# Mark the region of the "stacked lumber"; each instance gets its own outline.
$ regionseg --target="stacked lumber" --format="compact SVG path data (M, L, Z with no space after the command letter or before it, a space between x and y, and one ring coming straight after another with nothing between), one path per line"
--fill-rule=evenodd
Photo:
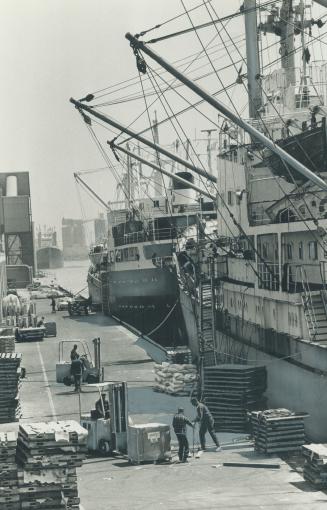
M303 471L303 475L304 479L310 482L315 488L319 490L327 488L327 445L323 444L311 444L302 446L302 451L305 461Z
M197 370L195 365L189 364L171 364L164 362L163 364L154 364L155 378L155 383L154 390L157 391L173 395L183 395L187 396L191 394L193 388L197 380Z
M192 364L192 354L189 348L177 348L175 349L167 350L166 355L166 360L168 363L175 364Z
M236 432L242 432L246 431L248 424L247 412L252 410L259 409L264 409L266 406L266 399L262 396L266 389L266 384L267 378L265 366L253 366L237 364L222 364L220 365L204 367L204 400L214 418L217 429L221 431Z
M18 488L18 484L17 467L15 457L17 440L14 432L2 433L0 431L0 481L1 479L0 488L0 506L1 510L20 510L20 502Z
M5 423L17 421L21 415L21 409L19 399L20 380L21 372L20 365L22 357L21 353L0 353L0 423Z
M87 450L87 431L75 421L61 421L56 422L25 424L20 424L17 445L17 462L20 467L19 487L22 509L54 509L58 510L64 508L68 510L79 509L79 502L76 468L81 466Z
M9 335L1 335L0 338L0 353L11 353L15 351L15 336L11 334Z
M280 453L301 450L302 446L305 442L304 418L308 416L306 413L296 413L286 409L271 409L259 412L252 412L250 417L253 430L255 449L260 452L265 453Z

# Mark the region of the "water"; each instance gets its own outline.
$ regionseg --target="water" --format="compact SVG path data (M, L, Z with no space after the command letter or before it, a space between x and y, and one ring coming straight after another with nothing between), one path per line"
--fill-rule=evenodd
M45 270L46 273L59 285L75 294L83 290L81 293L83 296L88 297L87 280L86 282L88 269L90 263L88 259L84 260L72 261L65 261L63 268L56 269L52 270Z

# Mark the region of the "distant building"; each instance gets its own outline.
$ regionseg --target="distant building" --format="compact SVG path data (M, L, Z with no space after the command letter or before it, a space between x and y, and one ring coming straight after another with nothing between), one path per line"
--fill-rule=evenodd
M7 269L7 279L8 287L20 288L25 286L32 281L35 264L32 217L31 210L29 176L28 172L12 172L10 173L0 173L0 232L2 237Z
M67 260L76 260L83 259L87 258L88 254L88 248L86 244L84 226L83 220L70 219L62 218L62 239L64 259Z

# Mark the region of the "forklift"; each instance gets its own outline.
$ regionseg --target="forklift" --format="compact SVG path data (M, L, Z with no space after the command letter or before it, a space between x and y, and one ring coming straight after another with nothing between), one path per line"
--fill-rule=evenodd
M56 382L63 383L69 386L71 383L71 360L67 361L65 360L64 351L70 354L73 345L77 344L81 359L83 359L84 368L83 373L83 382L92 383L97 383L104 380L104 371L102 366L101 368L101 348L100 350L101 342L99 337L92 340L94 347L94 363L87 343L82 340L63 340L59 342L59 358L56 364Z
M86 396L88 393L79 394L80 418L80 425L88 431L88 435L87 446L89 451L104 456L109 456L115 454L126 454L127 450L128 405L127 390L127 386L126 382L104 382L97 384L89 384L86 388L95 388L98 399L96 403L96 407L87 414L83 414L81 410L81 398Z

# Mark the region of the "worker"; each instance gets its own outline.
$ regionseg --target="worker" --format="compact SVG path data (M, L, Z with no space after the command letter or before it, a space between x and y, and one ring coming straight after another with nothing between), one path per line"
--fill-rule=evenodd
M74 380L75 388L75 392L77 392L81 391L81 384L84 366L83 361L77 353L76 352L77 356L72 360L71 365L71 375L73 376Z
M15 328L15 341L17 342L21 341L22 338L20 332L19 333L19 328Z
M95 407L97 418L103 418L108 419L109 417L109 403L107 399L106 401L106 394L102 393L100 397L95 404Z
M192 405L196 407L197 411L197 417L195 418L195 422L199 422L199 435L201 448L202 452L206 450L205 445L205 437L207 431L212 438L216 446L216 451L222 451L217 437L214 430L214 421L213 417L208 408L205 404L199 402L197 398L193 397L191 400Z
M37 322L37 327L41 327L44 326L44 321L45 319L42 315L41 320L40 318Z
M54 297L52 295L51 301L52 313L56 313L56 301Z
M186 428L187 424L193 428L194 426L190 420L184 416L184 409L180 407L175 415L173 419L172 425L178 440L179 448L178 454L180 462L186 463L189 452L189 445L187 437Z
M77 358L79 357L79 355L77 351L77 347L78 347L76 343L73 347L72 351L71 349L70 357L71 361L72 361Z

